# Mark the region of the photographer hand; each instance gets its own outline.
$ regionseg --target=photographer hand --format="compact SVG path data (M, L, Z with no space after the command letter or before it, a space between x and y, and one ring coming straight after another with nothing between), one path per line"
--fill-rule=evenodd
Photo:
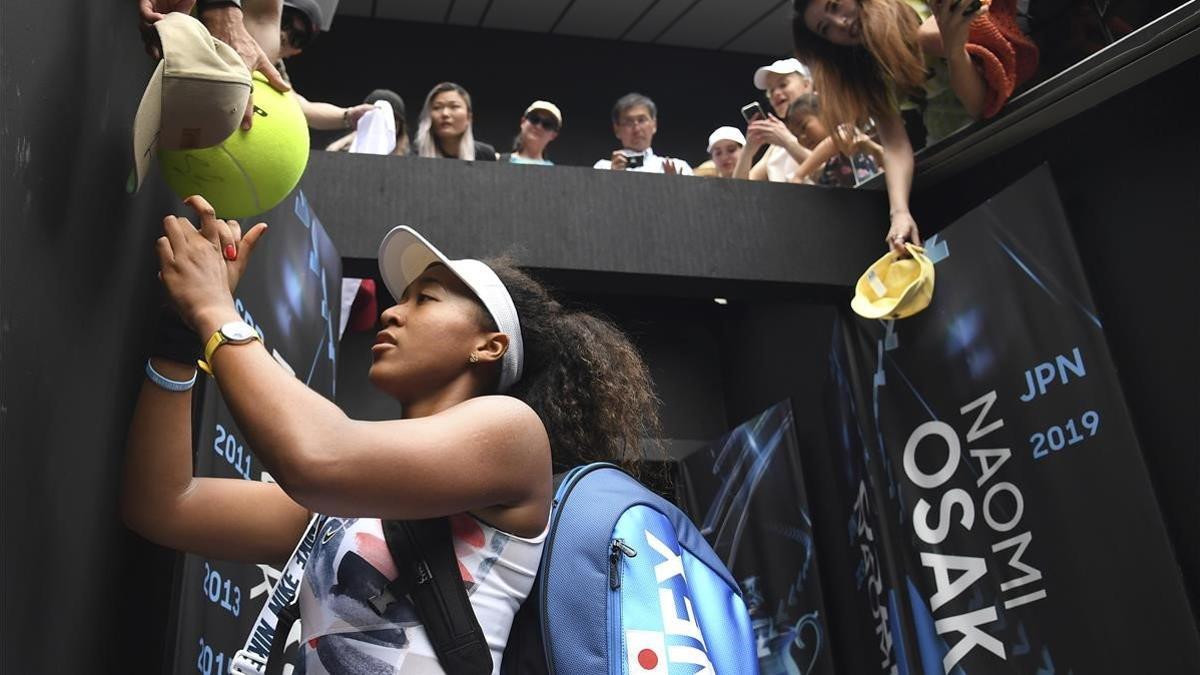
M794 142L795 137L781 120L771 116L750 121L747 132L748 140L751 135L763 142L778 146L786 147L790 140Z
M628 158L621 149L612 152L611 159L611 163L610 168L613 170L626 170L628 163Z
M944 55L948 58L964 51L969 35L971 23L978 17L987 13L989 7L980 0L932 0L930 4L940 34Z

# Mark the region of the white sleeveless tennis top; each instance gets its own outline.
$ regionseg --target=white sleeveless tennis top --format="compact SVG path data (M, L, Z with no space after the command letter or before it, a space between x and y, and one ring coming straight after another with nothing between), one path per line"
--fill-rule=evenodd
M368 600L381 594L397 573L378 519L330 517L319 534L315 548L306 566L299 597L302 631L301 653L306 675L420 675L444 673L407 596L388 599L381 613ZM546 532L531 540L503 532L465 513L450 517L459 569L469 592L469 597L492 654L493 672L497 674L515 613L530 592L538 567Z

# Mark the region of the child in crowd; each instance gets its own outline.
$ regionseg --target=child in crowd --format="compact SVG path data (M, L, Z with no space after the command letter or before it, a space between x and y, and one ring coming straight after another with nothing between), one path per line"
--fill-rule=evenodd
M742 154L747 141L740 130L731 126L722 126L712 132L709 137L707 150L710 156L710 161L704 164L712 166L712 176L723 178L733 178L734 170ZM697 175L702 175L699 170L697 170Z
M879 172L876 156L881 154L882 148L863 133L858 133L851 156L839 153L832 157L814 174L793 177L792 182L841 187L854 187ZM806 148L813 149L830 135L820 117L819 97L814 94L805 94L794 101L789 108L787 116L788 128Z

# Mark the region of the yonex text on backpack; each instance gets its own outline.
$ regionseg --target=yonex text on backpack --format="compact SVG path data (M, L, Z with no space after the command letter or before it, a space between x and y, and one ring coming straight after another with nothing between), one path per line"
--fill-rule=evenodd
M571 470L557 489L537 583L515 619L501 673L547 672L562 675L683 674L754 675L759 671L750 620L735 580L687 516L614 465L598 463Z

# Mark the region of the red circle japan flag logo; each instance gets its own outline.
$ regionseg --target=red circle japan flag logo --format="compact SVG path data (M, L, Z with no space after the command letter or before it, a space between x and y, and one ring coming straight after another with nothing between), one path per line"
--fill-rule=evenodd
M630 629L625 631L625 639L627 671L630 675L668 675L668 663L666 657L665 635L657 631L647 631Z

